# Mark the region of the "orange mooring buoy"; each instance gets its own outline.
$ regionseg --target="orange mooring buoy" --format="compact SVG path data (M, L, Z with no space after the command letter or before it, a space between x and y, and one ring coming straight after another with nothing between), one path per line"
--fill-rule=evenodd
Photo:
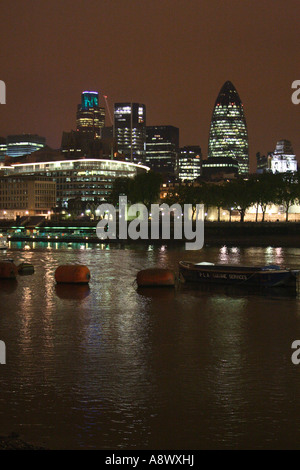
M7 261L3 261L5 262L0 262L0 279L16 279L18 273L18 269L16 265L14 263Z
M86 266L82 265L61 265L56 269L55 274L55 279L57 283L81 284L85 284L89 283L90 279L90 271Z
M150 268L138 272L137 277L137 283L139 287L156 287L171 286L175 286L175 274L172 270L160 268Z

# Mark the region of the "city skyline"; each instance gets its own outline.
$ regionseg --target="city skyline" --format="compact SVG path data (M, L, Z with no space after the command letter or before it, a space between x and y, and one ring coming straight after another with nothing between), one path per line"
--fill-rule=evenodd
M216 96L223 83L229 80L234 83L243 101L249 137L250 172L256 168L256 152L263 154L273 150L278 140L285 139L291 141L296 155L300 155L299 128L299 105L294 105L291 100L293 80L298 79L297 56L297 1L275 2L268 0L254 7L251 1L238 2L231 0L229 7L218 1L207 2L155 1L148 5L134 0L129 3L121 0L111 4L92 1L84 2L44 2L40 7L31 1L25 2L17 0L13 11L8 4L3 6L4 23L1 33L3 42L1 79L6 83L6 104L0 106L1 136L23 133L34 133L45 136L49 145L55 148L59 148L62 132L75 128L74 114L78 103L78 94L85 90L99 90L100 106L105 106L105 100L100 94L106 95L111 113L115 102L142 102L147 106L147 125L171 125L180 128L180 146L201 145L203 157L207 158L210 120ZM90 33L85 36L81 30L84 25ZM111 125L107 116L106 125Z

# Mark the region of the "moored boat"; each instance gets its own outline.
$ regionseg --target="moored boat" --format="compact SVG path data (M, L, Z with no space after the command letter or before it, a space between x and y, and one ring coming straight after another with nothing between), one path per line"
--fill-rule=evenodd
M235 285L252 285L264 287L287 286L296 286L297 273L299 273L299 270L293 270L276 265L258 266L247 266L205 263L196 263L181 261L179 263L179 273L186 282L209 283Z

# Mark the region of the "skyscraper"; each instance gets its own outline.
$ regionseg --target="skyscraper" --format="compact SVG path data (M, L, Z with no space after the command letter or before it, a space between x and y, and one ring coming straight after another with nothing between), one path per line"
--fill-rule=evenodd
M78 105L77 110L77 131L78 131L84 134L89 138L93 139L101 137L101 130L105 125L105 108L99 106L99 99L98 92L92 91L83 91L81 97L81 104Z
M147 126L146 131L147 135L146 146L146 164L154 171L162 173L174 173L177 167L178 154L179 150L179 130L177 127L166 125L168 126Z
M201 166L202 154L200 146L187 146L180 148L179 157L179 173L178 175L180 180L185 181L193 181L197 179L201 174Z
M247 174L249 170L248 136L246 122L242 103L235 87L229 80L222 87L216 100L213 111L210 129L208 151L208 158L234 158L238 161L239 174Z
M124 154L126 160L133 162L145 161L146 151L146 107L144 104L136 103L115 103L114 108L114 136L116 139L118 148L118 152Z

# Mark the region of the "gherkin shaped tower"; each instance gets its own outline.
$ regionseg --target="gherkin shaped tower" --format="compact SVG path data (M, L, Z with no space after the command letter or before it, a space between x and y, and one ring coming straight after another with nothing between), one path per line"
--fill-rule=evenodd
M239 174L247 174L249 170L248 136L246 122L242 103L235 87L229 80L222 87L215 103L213 111L210 129L208 152L208 157L213 158L222 158L223 163L225 158L235 158L238 163L238 170ZM216 167L218 164L216 159Z

